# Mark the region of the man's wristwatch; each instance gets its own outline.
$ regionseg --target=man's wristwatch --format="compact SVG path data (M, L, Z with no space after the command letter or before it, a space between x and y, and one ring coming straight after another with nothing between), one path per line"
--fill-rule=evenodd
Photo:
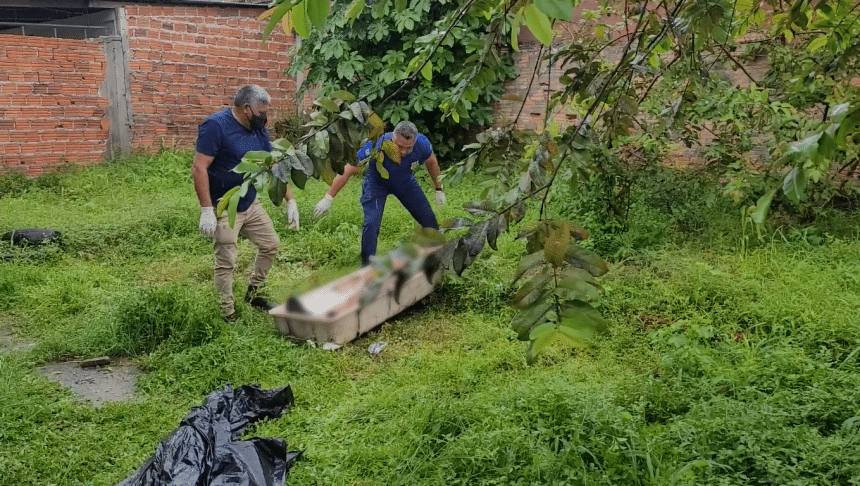
M443 191L443 187L441 186L437 187L434 189L437 191Z

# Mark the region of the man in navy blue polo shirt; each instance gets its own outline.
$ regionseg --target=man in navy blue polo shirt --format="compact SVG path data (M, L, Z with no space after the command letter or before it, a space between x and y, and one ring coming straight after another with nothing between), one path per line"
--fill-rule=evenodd
M442 187L438 180L440 170L432 146L425 135L418 133L414 123L405 121L397 124L393 132L385 133L377 142L376 149L381 150L382 141L390 140L397 146L402 161L398 164L385 156L382 167L389 173L388 180L382 177L376 167L375 161L368 163L368 169L363 182L361 199L364 215L361 243L361 259L363 265L367 265L377 249L377 241L387 196L394 195L421 226L438 229L438 223L428 201L413 175L412 164L425 164L435 190L435 199L438 206L442 207L445 202L445 195ZM316 206L314 216L318 218L322 216L330 209L333 199L346 183L351 176L362 171L359 167L347 164L343 174L335 177L328 192ZM358 162L370 156L371 142L367 142L357 153Z
M214 206L227 191L243 183L243 175L232 171L248 151L271 151L272 147L266 128L268 108L271 98L264 89L256 85L246 85L239 89L234 99L234 106L212 115L200 125L192 169L195 190L201 207L200 232L213 240L215 257L214 282L225 319L231 321L237 319L232 289L233 282L232 275L238 255L237 240L240 233L256 245L258 249L245 301L254 307L267 310L273 306L257 292L264 286L280 245L271 220L259 202L253 184L238 204L234 226L230 227L226 212L221 218L216 218ZM296 203L288 185L285 197L287 201L286 210L291 229L300 227Z

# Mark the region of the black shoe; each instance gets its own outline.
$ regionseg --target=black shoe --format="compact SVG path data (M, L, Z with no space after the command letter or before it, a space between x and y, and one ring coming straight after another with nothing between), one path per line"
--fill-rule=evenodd
M224 321L228 323L230 323L235 322L238 318L238 313L234 310L232 313L223 317Z
M254 308L265 311L269 311L275 307L277 307L264 297L258 295L260 288L249 285L248 290L245 296L244 301Z

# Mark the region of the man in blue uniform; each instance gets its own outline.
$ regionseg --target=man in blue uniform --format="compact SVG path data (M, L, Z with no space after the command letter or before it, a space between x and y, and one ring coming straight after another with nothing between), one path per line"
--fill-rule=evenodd
M361 259L363 265L368 265L371 256L376 254L378 236L387 195L394 195L421 226L438 229L438 223L427 199L417 182L412 171L413 163L424 163L435 189L435 199L438 206L442 207L445 202L445 195L442 187L438 180L440 170L432 146L425 135L418 133L414 123L405 121L398 123L393 132L384 134L377 142L376 148L381 151L382 141L391 140L398 148L401 158L400 165L386 157L383 162L383 168L388 171L388 179L382 178L373 161L368 163L368 169L362 185L361 203L364 211L361 244ZM351 176L362 171L359 167L347 164L343 174L335 177L328 192L316 206L314 216L321 217L330 209L333 199L346 183ZM357 155L359 161L369 157L372 142L368 142L359 151Z
M256 190L252 185L238 204L234 227L230 227L226 211L221 218L216 218L214 207L225 193L243 182L242 174L231 171L247 152L258 150L271 151L272 147L266 128L268 107L271 99L264 89L255 85L246 85L239 89L234 99L234 106L212 115L200 125L192 169L195 190L201 207L200 232L213 240L215 257L214 280L225 320L236 320L232 287L232 275L238 254L237 241L239 233L256 245L258 249L245 301L254 307L267 310L273 306L257 292L264 286L280 245L271 220L258 200ZM300 227L296 203L288 186L285 198L287 202L286 210L291 229Z

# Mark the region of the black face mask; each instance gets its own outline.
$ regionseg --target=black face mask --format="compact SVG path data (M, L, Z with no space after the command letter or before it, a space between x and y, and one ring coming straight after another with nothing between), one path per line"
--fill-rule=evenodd
M251 130L257 130L261 129L265 127L267 123L267 114L255 114L252 108L252 115L249 120Z

